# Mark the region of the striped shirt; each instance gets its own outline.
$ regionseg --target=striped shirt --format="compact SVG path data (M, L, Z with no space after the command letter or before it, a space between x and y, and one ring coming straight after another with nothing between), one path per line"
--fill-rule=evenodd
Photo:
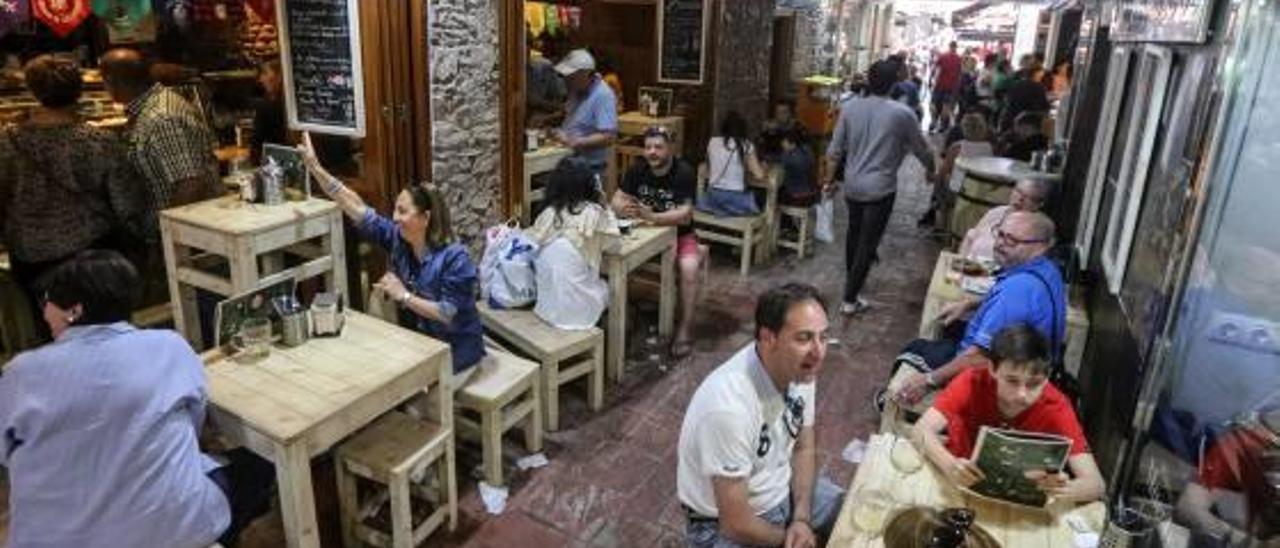
M175 91L158 84L130 103L126 110L131 121L129 133L130 157L150 188L153 209L157 211L185 204L174 203L174 197L182 190L195 193L201 199L216 196L219 192L218 164L214 152L217 142L199 110ZM179 183L191 184L191 180L201 187L198 191L178 188Z

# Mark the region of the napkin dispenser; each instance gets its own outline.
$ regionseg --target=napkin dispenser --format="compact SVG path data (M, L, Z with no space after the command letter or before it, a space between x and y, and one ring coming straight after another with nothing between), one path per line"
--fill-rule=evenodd
M334 337L340 335L344 321L343 306L340 293L334 292L324 292L316 295L313 300L310 311L313 334L318 337Z

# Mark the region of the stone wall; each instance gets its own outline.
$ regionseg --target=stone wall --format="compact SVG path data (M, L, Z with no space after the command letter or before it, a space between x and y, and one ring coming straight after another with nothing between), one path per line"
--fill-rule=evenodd
M748 120L752 132L756 131L768 112L771 59L775 0L721 0L720 5L716 52L713 118L711 122L716 128L723 114L735 109Z
M499 100L500 88L498 67L499 43L497 2L510 0L431 0L430 37L432 153L432 180L445 194L452 215L455 237L469 245L474 257L479 257L483 229L499 221L501 211Z

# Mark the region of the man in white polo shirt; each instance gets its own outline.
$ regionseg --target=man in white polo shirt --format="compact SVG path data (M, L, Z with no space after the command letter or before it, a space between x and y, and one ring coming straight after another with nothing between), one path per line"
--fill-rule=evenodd
M696 390L683 421L679 443L678 496L688 516L687 543L690 547L779 546L802 548L817 546L819 536L828 536L844 492L824 477L818 481L814 435L815 381L825 358L828 324L826 310L815 287L803 284L789 284L771 289L758 299L755 315L757 339L711 373Z

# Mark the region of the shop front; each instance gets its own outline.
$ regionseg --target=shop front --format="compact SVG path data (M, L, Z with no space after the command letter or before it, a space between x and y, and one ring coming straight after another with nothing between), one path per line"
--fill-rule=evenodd
M1273 2L1238 4L1204 2L1173 16L1139 2L1087 6L1084 25L1090 34L1077 58L1090 60L1075 90L1083 95L1073 124L1071 157L1082 178L1068 165L1067 209L1080 211L1075 223L1067 223L1090 291L1091 334L1081 377L1084 416L1100 462L1110 479L1112 508L1133 507L1160 530L1166 546L1243 546L1274 539L1277 532L1274 452L1280 425L1273 413L1279 388L1275 289L1280 286L1280 256L1273 213L1280 204L1272 182L1275 104L1271 91L1277 87L1277 5Z

